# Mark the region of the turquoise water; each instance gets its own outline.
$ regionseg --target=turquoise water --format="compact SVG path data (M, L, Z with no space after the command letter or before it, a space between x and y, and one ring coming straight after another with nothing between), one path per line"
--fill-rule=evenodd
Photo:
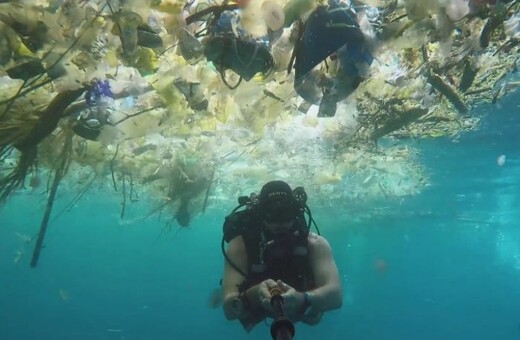
M297 324L296 339L520 339L520 136L520 95L505 98L502 107L489 107L479 131L463 135L456 141L445 139L408 141L421 149L421 158L431 177L432 185L415 197L353 205L343 211L313 210L322 233L331 243L343 282L344 304L340 310L328 313L320 325L313 327ZM164 223L153 218L130 224L120 224L120 197L91 190L74 209L62 215L50 224L38 267L32 270L29 266L33 243L25 245L21 235L34 235L38 229L46 198L44 194L17 194L0 211L0 339L18 340L39 339L65 340L74 339L269 339L269 327L261 324L251 334L246 334L237 323L225 321L221 309L208 307L209 295L218 286L223 262L220 250L221 225L224 213L234 207L212 207L205 215L196 217L189 229L173 230L159 237ZM141 203L127 206L127 220L147 214L150 208ZM56 212L73 198L66 195L58 199ZM503 153L507 162L499 168L495 160Z

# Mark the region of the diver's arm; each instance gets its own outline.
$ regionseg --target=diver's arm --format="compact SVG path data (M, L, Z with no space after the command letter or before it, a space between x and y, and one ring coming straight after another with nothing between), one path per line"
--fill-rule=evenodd
M327 241L323 238L315 234L309 234L308 239L308 254L309 264L314 280L314 288L307 291L296 291L296 289L280 281L281 287L284 292L282 296L284 300L284 310L289 318L294 320L301 321L307 324L312 325L319 323L324 312L328 310L339 308L342 303L341 289L338 271L332 256L330 247Z
M249 287L242 295L239 291L239 287L244 281L244 276L226 260L224 267L224 275L222 284L224 297L223 306L225 317L229 320L239 319L244 328L249 331L259 322L265 318L267 313L271 312L270 297L270 288L277 285L275 281L270 279L264 281L256 285ZM226 254L230 261L236 265L243 273L247 272L247 253L244 242L241 236L239 236L229 242Z
M338 270L334 260L330 246L325 238L312 233L309 236L309 264L314 277L315 289L307 292L309 295L312 311L320 312L340 308L342 304L342 293Z
M224 300L223 302L223 306L225 317L229 320L239 319L245 315L245 310L240 299L239 294L238 287L245 279L241 273L239 272L225 259L224 262L224 275L222 283ZM243 272L247 272L247 254L244 242L242 236L237 236L229 242L226 252L227 257Z

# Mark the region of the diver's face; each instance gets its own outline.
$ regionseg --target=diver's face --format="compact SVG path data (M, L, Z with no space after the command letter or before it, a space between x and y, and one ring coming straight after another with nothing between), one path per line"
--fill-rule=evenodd
M293 226L294 224L294 220L292 220L287 222L271 221L266 221L264 220L263 222L266 228L271 232L275 234L279 234L289 232Z
M295 223L296 213L295 207L289 202L275 201L268 205L266 205L266 209L264 211L263 222L267 229L273 233L277 234L287 232L289 232Z

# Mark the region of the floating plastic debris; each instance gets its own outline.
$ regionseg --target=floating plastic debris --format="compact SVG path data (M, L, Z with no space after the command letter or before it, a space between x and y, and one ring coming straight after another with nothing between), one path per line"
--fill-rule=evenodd
M497 157L497 164L499 167L503 166L506 162L506 155L501 155Z
M110 119L111 113L114 107L114 97L108 80L103 80L105 81L95 79L92 82L90 87L85 94L85 101L88 108L79 115L77 124L73 127L74 131L77 135L89 140L96 140L100 134L102 129L106 124L110 124Z
M520 37L520 12L519 12L509 18L508 20L504 21L504 33L511 39L519 39Z
M466 0L452 1L452 13L446 13L447 0L366 1L367 6L357 1L270 0L266 1L164 1L160 2L80 1L81 6L71 6L74 1L64 1L28 0L0 3L0 77L0 183L8 183L10 171L20 163L28 171L33 164L22 160L35 159L35 147L21 159L17 150L36 122L52 127L37 135L38 170L42 179L56 162L56 151L65 136L71 136L70 169L62 182L63 189L85 190L73 184L107 180L122 190L126 184L128 201L133 203L134 191L158 204L166 204L171 219L177 211L178 224L203 212L205 206L234 199L238 192L275 177L309 184L309 194L323 199L324 206L337 199L345 204L386 197L403 197L419 193L430 181L414 150L382 145L381 139L393 139L398 146L402 140L455 136L478 128L479 116L470 109L484 103L492 103L518 88L518 75L520 1L504 1L505 6L488 6L490 1L483 1L465 17ZM179 174L179 164L189 164L194 160L207 160L215 171L215 181L208 174L208 189L195 191L189 185L171 193L172 174ZM86 97L65 92L90 83ZM259 24L265 32L256 36L246 28ZM297 56L294 74L289 74L292 54ZM505 155L497 156L497 166L505 166ZM189 208L183 205L189 192ZM7 187L8 194L20 186ZM24 183L18 175L15 184ZM374 140L380 141L375 151Z

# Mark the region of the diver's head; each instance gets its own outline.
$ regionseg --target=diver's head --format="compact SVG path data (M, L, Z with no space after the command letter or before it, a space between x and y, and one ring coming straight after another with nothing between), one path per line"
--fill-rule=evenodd
M259 197L259 215L265 226L268 230L276 234L289 232L292 228L298 215L298 206L293 194L291 187L284 181L275 180L267 183L262 187Z

